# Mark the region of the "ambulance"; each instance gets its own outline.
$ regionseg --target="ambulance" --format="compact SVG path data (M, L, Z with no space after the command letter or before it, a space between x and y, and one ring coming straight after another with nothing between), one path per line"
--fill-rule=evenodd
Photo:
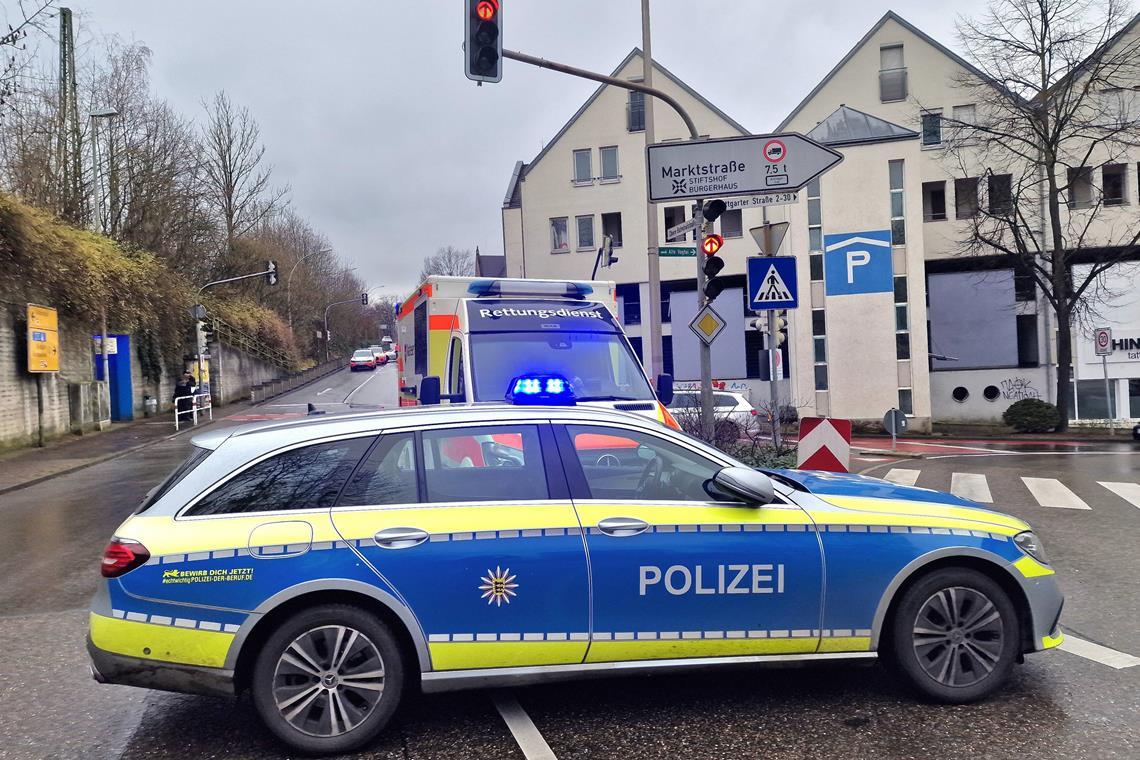
M652 385L616 317L616 291L614 282L431 276L401 306L397 320L397 340L401 347L397 363L401 406L472 402L501 402L512 393L519 378L542 376L565 378L575 403L640 413L675 428L677 424L665 408L673 396L673 377L662 373Z

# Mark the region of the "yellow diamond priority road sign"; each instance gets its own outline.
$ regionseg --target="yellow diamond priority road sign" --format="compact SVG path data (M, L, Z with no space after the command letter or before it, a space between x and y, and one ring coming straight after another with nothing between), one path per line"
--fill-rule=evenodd
M689 328L706 344L710 345L722 331L725 327L726 323L709 304L700 310L689 324Z

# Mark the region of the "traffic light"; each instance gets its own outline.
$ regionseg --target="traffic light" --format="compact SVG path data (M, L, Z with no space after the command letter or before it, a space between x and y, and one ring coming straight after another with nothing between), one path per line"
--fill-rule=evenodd
M502 39L501 35L502 11L499 0L465 0L466 7L465 24L465 74L469 79L479 82L500 82L502 77Z
M709 234L704 237L701 246L703 252L708 256L715 256L724 244L724 238L718 234Z
M278 280L277 267L277 263L274 259L267 262L267 268L265 273L266 283L271 286L277 285Z
M723 237L718 234L712 234L707 236L702 240L701 247L706 256L703 268L706 277L705 286L705 295L707 303L713 301L725 288L724 282L716 277L724 269L724 262L722 258L716 255L723 245Z
M776 343L775 348L778 348L786 342L787 338L787 327L786 312L781 312L782 316L775 317Z
M711 223L716 221L722 215L726 209L726 204L723 200L715 199L705 204L703 210L703 216L705 220Z
M368 294L369 293L365 292L360 295L361 305L366 307L369 303Z

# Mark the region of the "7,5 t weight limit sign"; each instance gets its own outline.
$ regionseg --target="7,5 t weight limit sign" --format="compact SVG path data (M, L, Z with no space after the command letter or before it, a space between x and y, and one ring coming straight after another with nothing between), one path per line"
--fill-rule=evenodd
M842 160L842 155L797 133L778 134L654 144L647 147L649 201L656 203L688 199L794 192Z

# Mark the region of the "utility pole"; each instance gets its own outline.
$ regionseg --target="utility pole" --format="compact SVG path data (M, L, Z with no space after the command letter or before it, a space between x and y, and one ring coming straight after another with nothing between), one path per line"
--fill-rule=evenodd
M648 315L648 342L650 361L650 374L655 379L664 372L661 309L661 292L658 230L656 205L647 201L647 249L649 310ZM643 83L649 87L653 87L653 65L652 61L649 0L642 0ZM653 110L653 99L645 99L644 110L645 141L647 147L655 142Z
M77 102L77 86L75 69L74 38L71 9L60 7L59 51L58 114L56 156L59 183L58 208L61 216L73 222L82 222L82 147Z
M99 173L98 146L96 127L97 119L102 118L110 119L117 115L117 111L112 108L104 108L89 113L92 171L92 183L95 195L91 218L94 229L101 234L105 234L102 213L103 200L102 195L102 185ZM107 384L108 392L110 391L106 305L101 306L101 332L100 347L103 381Z

